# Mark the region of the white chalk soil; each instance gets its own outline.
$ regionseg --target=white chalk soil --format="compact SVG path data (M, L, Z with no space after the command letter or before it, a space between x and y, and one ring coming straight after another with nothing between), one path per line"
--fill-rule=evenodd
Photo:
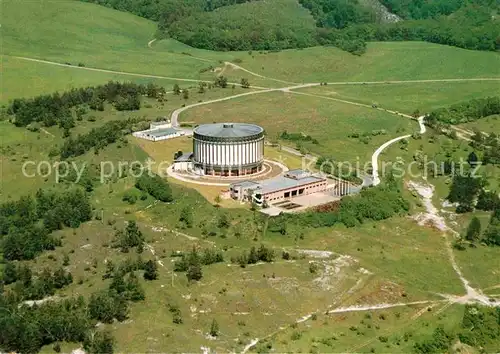
M434 205L432 201L435 189L433 185L428 183L427 184L411 181L407 184L410 188L418 193L427 212L416 215L416 219L420 225L425 225L430 222L437 228L443 232L445 237L447 232L451 233L452 235L457 236L457 232L448 226L445 219ZM479 303L488 306L500 307L500 301L494 300L483 294L482 290L473 288L468 280L463 275L456 261L451 244L447 238L446 243L447 250L451 264L457 275L460 279L466 291L466 295L460 296L440 294L451 302L463 304L472 303Z

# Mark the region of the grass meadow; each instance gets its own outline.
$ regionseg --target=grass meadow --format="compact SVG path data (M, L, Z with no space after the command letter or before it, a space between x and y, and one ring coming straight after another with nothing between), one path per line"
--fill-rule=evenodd
M476 121L459 125L460 128L471 131L477 130L488 133L494 133L498 135L500 130L500 115L493 115Z
M425 323L434 323L433 313L422 311L422 322L411 321L424 307L413 307L369 312L372 320L368 320L365 313L324 315L328 308L385 302L392 303L437 299L435 292L461 294L464 290L447 262L443 240L439 234L431 229L423 229L407 218L367 224L358 229L335 228L308 232L299 240L292 234L280 237L264 234L256 243L246 231L240 239L230 233L225 237L218 236L205 238L197 228L183 229L178 221L180 210L185 206L193 207L196 222L209 221L222 212L230 215L232 223L251 224L253 216L249 210L213 208L197 191L172 184L176 201L169 204L155 203L151 198L131 206L120 200L123 192L133 187L133 178L127 177L96 188L94 202L97 212L102 210L102 220L94 220L74 230L68 229L58 232L63 238L63 247L44 253L31 265L38 269L58 266L66 253L70 258L69 268L76 281L58 296L88 295L107 286L109 280L102 280L107 260L115 263L139 256L134 253L124 254L110 247L116 229L122 228L125 220L136 219L155 255L147 247L141 256L144 260L156 258L164 265L159 267L159 279L152 282L140 281L146 293L146 301L131 304L129 321L105 325L118 340L116 350L139 352L182 349L193 352L204 346L220 351L239 351L254 338L270 338L275 349L303 348L313 345L313 338L321 338L328 333L339 337L334 347L325 350L348 350L378 336L388 335L395 351L397 338L408 330L413 334L401 348L410 348L413 341L428 333ZM172 252L189 250L194 246L224 249L225 263L203 267L203 278L198 284L189 284L183 273L173 273ZM242 268L228 263L231 257L261 242L276 249L279 258L272 264L259 264ZM290 261L280 260L280 249L286 249L296 256L299 249L313 249L333 251L333 255L328 258L299 257ZM180 306L183 324L173 324L168 304ZM206 335L213 319L217 319L221 334L215 341ZM294 325L297 320L316 312L318 318ZM309 271L311 261L319 265L316 274ZM455 313L448 310L438 318L446 319ZM64 344L63 350L75 349L75 345ZM177 234L167 230L177 229L186 234ZM360 331L347 330L355 325ZM375 341L376 348L383 348ZM297 339L296 331L302 335Z
M175 77L179 78L212 80L215 74L209 68L218 68L234 82L239 82L242 77L248 78L252 84L265 87L276 87L290 85L285 83L269 80L264 77L273 78L290 82L361 81L488 77L500 77L500 57L497 53L472 51L420 42L370 43L366 54L358 57L331 47L317 47L300 50L286 50L278 52L217 52L195 49L171 39L157 41L148 46L155 33L155 23L127 13L88 3L66 0L45 0L37 2L22 2L18 0L5 0L2 6L5 21L2 25L2 42L3 80L2 101L21 96L30 96L40 93L107 81L111 79L139 80L135 77L119 76L109 73L87 72L74 68L55 67L48 64L20 61L11 56L21 56L77 65L81 63L88 67L143 74ZM233 61L265 78L257 77L242 71L224 67L224 61ZM364 96L370 99L372 92L359 92ZM351 91L346 91L346 96L351 96ZM430 88L438 95L439 90Z
M53 185L55 177L53 174L44 178L30 165L27 170L30 174L35 173L36 177L30 178L23 177L22 167L26 161L32 161L37 164L42 161L50 161L53 167L54 159L49 157L49 152L63 144L63 131L58 127L50 127L37 132L31 132L24 128L17 127L6 121L0 121L0 140L2 144L0 155L2 182L0 186L0 200L15 199L27 193L34 192L39 188ZM188 99L172 94L167 95L167 100L161 103L149 99L143 98L141 110L133 112L124 112L116 111L111 105L107 105L104 112L92 111L86 113L82 122L77 121L76 127L72 129L72 134L77 135L86 133L93 129L97 129L108 121L125 119L133 117L146 119L152 121L169 117L172 112L183 105L217 98L227 95L241 93L245 89L238 88L216 89L208 90L204 93L198 93L197 87L190 89L190 95ZM136 151L140 148L134 145L118 147L115 143L98 156L91 152L75 160L79 162L88 162L95 165L99 165L101 161L136 161ZM174 152L168 154L168 160L172 158ZM143 153L142 161L147 157L147 153ZM180 87L188 88L188 85Z
M453 306L440 314L436 313L446 306L441 304L429 309L429 306L421 305L399 308L394 308L368 312L356 312L333 314L318 314L315 320L309 320L280 332L267 341L259 344L258 348L266 348L267 343L272 342L272 348L278 352L298 351L303 352L335 352L340 351L366 353L375 352L409 353L413 351L413 346L415 342L427 339L431 336L436 325L442 325L447 330L453 329L460 325L463 314L463 306Z
M380 107L408 114L412 114L417 109L423 114L442 107L447 107L456 103L473 99L500 95L500 85L498 81L471 81L469 82L443 82L421 83L384 84L368 85L333 85L302 89L300 91L334 98L371 105L376 104ZM474 122L473 125L486 123L484 122Z
M339 161L356 161L357 156L363 162L368 161L373 151L389 137L405 133L410 134L417 128L416 123L408 119L380 111L327 100L321 98L297 95L290 93L275 92L245 97L236 99L230 103L223 102L194 108L182 114L180 120L192 121L199 123L221 122L230 120L237 122L250 122L263 126L271 139L286 130L290 133L303 133L309 135L318 140L320 144L304 143L304 147L311 152L332 157ZM367 133L371 136L372 130L386 129L387 135L372 136L366 144L355 138L347 138L352 133Z
M204 346L220 352L240 352L253 338L269 339L277 352L291 351L352 352L404 352L410 350L414 342L430 335L436 323L453 326L460 322L462 307L440 308L410 307L383 311L385 320L378 311L366 313L324 314L329 307L439 299L436 293L463 295L464 290L449 261L442 234L430 227L421 227L408 215L374 223L365 223L356 228L290 228L287 235L270 234L258 221L258 213L229 202L219 209L211 204L220 188L197 188L170 180L175 199L172 203L158 203L150 197L131 205L121 199L126 192L134 190L135 178L129 174L96 184L91 201L98 218L76 228L59 231L64 246L44 253L29 265L37 269L58 267L67 253L75 282L58 296L86 296L107 286L103 278L106 260L117 262L138 256L135 251L125 255L110 247L117 229L122 229L127 220L137 220L149 246L140 257L161 261L159 280L148 282L141 280L147 301L131 304L130 320L105 326L117 339L116 352L178 351L197 352ZM183 78L212 80L216 73L206 69L217 67L234 82L247 76L252 84L270 87L289 86L266 77L292 82L369 81L488 77L500 77L500 56L496 53L472 51L426 43L370 43L366 54L360 58L331 47L273 52L220 53L194 49L173 40L158 41L147 47L155 32L155 23L129 14L83 2L63 0L24 1L6 0L2 1L2 104L15 97L43 94L79 86L94 85L111 80L149 82L149 79L18 60L15 55L118 71ZM378 146L393 137L414 132L418 128L413 120L373 109L294 93L272 92L194 108L181 114L180 122L203 123L230 121L262 124L271 140L284 131L312 135L320 144L304 143L304 149L340 160L367 161ZM375 102L385 107L410 114L416 107L422 111L497 92L498 86L493 83L446 83L343 86L334 84L303 91L369 104ZM63 143L62 131L55 126L36 133L0 120L1 166L0 200L4 202L55 185L54 176L23 178L21 168L25 161L49 160L49 152ZM83 134L105 122L135 116L153 120L167 116L183 105L244 92L239 88L215 89L199 95L196 83L182 83L191 92L188 100L169 94L163 104L145 99L141 111L122 113L107 105L105 112L89 112L71 133ZM171 160L174 151L192 149L189 137L154 144L130 138L74 160L96 170L101 161ZM482 247L456 253L457 261L473 284L498 292L498 250ZM184 274L174 274L172 252L189 250L194 246L224 249L225 263L203 267L203 277L200 283L189 284ZM455 155L466 156L470 150L466 143L450 142L439 138L429 141L432 132L418 140L411 140L404 151L397 143L381 155L382 160L393 161L398 155L411 162L416 149L433 154L449 144ZM262 243L275 249L278 256L273 264L259 264L242 268L228 263L231 257ZM266 156L295 168L301 165L300 158L266 146ZM182 208L193 210L194 228L187 228L179 221ZM332 251L330 258L301 257L299 250ZM444 197L448 187L446 179L435 179L437 203ZM179 305L184 323L174 324L167 305ZM215 340L206 336L213 318L218 321L221 335ZM224 66L223 61L234 61L264 78ZM496 131L496 119L477 122L480 129ZM231 221L226 232L215 225L224 213ZM281 260L281 250L290 251L294 257L288 261ZM153 80L170 90L174 80ZM316 312L317 318L294 324L298 319ZM69 352L80 344L62 344L62 351ZM369 135L365 140L347 137L353 133ZM421 210L417 200L409 196L415 210ZM206 226L215 230L215 236L207 236ZM310 261L318 264L316 273L310 270ZM383 129L387 134L372 136L373 131ZM455 220L459 229L469 220ZM492 178L492 186L500 186Z
M464 78L485 77L500 77L500 57L499 53L473 51L422 42L374 42L368 44L367 52L361 56L355 56L332 47L317 47L300 50L285 50L275 53L254 53L242 58L242 66L259 74L283 80L298 82L372 81L401 80Z

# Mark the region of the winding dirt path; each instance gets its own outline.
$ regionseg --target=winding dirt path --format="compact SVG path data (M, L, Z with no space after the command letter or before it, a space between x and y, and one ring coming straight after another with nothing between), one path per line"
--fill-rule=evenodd
M433 204L434 186L428 183L426 184L410 181L408 186L420 195L427 214L420 220L419 224L424 225L429 221L438 229L442 231L445 242L446 248L450 262L456 274L462 283L466 293L464 296L459 296L444 294L439 294L442 296L450 301L450 302L464 304L471 303L479 303L486 306L500 307L500 301L491 301L489 297L483 294L482 290L473 288L470 284L469 280L465 278L455 258L452 245L447 235L447 234L458 235L458 233L447 225L445 218L440 214L438 209Z
M234 68L235 69L243 71L250 74L251 75L264 79L278 82L287 84L291 84L298 85L298 83L286 81L269 77L258 74L240 66L231 62L227 62L227 60L224 64L227 66L230 66Z
M158 39L155 38L153 39L152 40L148 42L147 46L150 48L152 48L152 44Z
M83 67L66 64L55 62L39 59L25 57L15 56L8 56L17 59L46 64L51 65L81 70L91 71L130 76L147 78L162 79L176 81L197 83L201 82L212 83L213 81L206 80L190 79L174 77L157 75L144 74L127 72L123 71L119 71L89 67ZM228 82L229 85L241 86L241 84L239 83ZM259 89L265 89L267 88L256 86L250 86L250 88Z
M173 112L171 116L172 127L179 127L178 119L180 114L185 111L194 107L225 101L247 96L271 92L276 92L280 91L285 92L290 92L290 90L302 88L316 86L320 83L311 83L307 84L296 85L282 88L262 88L258 91L252 91L235 95L212 100L208 101L195 103L178 109Z
M40 128L40 132L41 131L46 134L52 137L55 137L55 135L48 131L44 128Z
M378 160L380 155L386 148L395 143L401 140L409 138L413 135L408 134L403 136L397 137L388 141L380 146L374 153L372 156L372 177L374 186L378 185L381 181L379 175L379 171ZM418 121L420 128L419 134L423 134L426 132L426 128L424 124L424 116L418 117Z

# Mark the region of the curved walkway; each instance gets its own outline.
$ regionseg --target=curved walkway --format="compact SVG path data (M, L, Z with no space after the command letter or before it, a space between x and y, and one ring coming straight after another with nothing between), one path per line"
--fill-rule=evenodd
M149 48L152 48L152 44L158 39L155 38L153 39L152 40L147 43L149 44L147 44Z
M236 180L229 181L225 183L220 183L204 181L198 181L194 179L187 178L173 171L173 165L167 168L167 172L168 176L181 181L194 184L208 186L214 186L227 187L232 183L236 182ZM273 160L267 160L266 158L265 162L276 165L283 171L280 174L270 178L278 177L277 176L281 175L289 170L288 167L281 163ZM255 174L248 177L249 181L253 177L257 177ZM246 179L241 179L237 181L244 181ZM263 177L262 175L259 177Z
M409 134L407 135L401 136L390 140L383 144L376 150L372 156L372 177L374 186L378 185L381 181L379 176L379 172L378 159L380 154L389 146L401 140L409 138L413 135ZM420 128L419 134L423 134L426 132L426 128L424 124L424 120L425 116L418 117L418 121Z
M191 108L204 105L225 101L241 97L258 94L270 92L275 92L279 91L286 92L290 92L290 90L308 87L319 86L321 83L311 83L307 84L296 85L282 88L270 88L264 89L257 91L253 91L225 97L208 101L195 103L178 109L173 112L171 116L172 127L179 127L178 119L180 114L185 111Z

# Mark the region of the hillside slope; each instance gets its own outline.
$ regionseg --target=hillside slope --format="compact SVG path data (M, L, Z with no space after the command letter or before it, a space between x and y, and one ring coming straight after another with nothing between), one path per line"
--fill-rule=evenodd
M2 2L3 20L1 30L2 42L1 54L30 57L64 63L68 62L74 65L81 63L86 66L107 69L181 77L196 78L199 74L199 70L206 67L207 63L181 54L179 50L174 53L167 50L160 52L153 52L148 46L148 42L153 39L156 28L153 22L131 14L92 4L68 0L47 0L35 1L7 0Z
M261 0L246 3L222 7L210 12L198 12L175 23L168 29L168 34L177 40L195 47L216 50L262 50L292 48L301 48L315 45L315 21L307 10L300 6L296 0Z

